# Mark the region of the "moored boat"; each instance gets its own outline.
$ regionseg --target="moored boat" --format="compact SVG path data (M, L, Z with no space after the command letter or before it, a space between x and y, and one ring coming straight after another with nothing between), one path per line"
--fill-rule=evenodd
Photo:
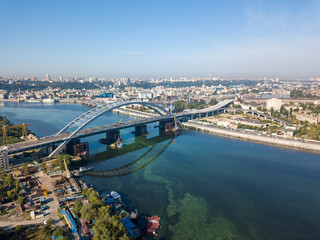
M161 218L159 216L153 215L148 218L146 225L146 235L153 236L158 236L159 234L160 222Z

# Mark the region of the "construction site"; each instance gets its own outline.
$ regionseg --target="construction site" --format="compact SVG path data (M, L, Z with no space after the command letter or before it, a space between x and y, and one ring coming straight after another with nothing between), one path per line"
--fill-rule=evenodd
M42 224L50 218L59 226L63 226L63 224L57 213L58 201L68 198L75 197L81 193L81 189L77 182L72 178L65 160L64 163L65 169L61 169L57 164L57 158L52 160L43 162L40 164L36 162L27 165L14 168L10 173L4 173L1 177L5 179L10 175L19 185L18 189L16 191L17 200L8 202L8 198L5 197L1 198L0 205L1 214L0 219L0 226L5 223L7 228L13 228L19 225Z

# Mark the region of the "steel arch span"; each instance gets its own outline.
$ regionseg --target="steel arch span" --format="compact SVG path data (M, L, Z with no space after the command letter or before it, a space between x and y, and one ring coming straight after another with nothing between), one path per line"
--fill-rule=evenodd
M72 132L72 134L68 136L68 138L55 149L50 155L51 156L55 156L60 153L65 145L72 139L76 137L77 133L81 130L91 122L100 116L105 113L121 107L123 106L136 104L148 107L152 109L161 115L169 115L174 118L174 116L168 111L160 106L157 105L152 103L139 101L120 101L118 102L112 102L100 105L84 113L76 118L68 124L55 135L59 135L63 133L64 133L73 128L76 128L76 130Z

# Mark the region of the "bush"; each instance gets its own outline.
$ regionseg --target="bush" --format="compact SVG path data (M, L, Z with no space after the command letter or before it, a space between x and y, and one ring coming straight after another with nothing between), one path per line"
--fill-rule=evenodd
M17 232L22 232L26 230L27 228L27 226L23 225L19 225L21 226L17 226L14 231Z

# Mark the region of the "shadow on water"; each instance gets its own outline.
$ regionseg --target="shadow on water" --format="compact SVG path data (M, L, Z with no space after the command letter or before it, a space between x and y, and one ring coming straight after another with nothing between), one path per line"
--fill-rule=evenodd
M173 138L178 137L176 136L178 135L170 133L172 134L164 134L147 139L147 137L145 136L141 136L135 137L135 142L124 146L120 148L116 149L113 149L107 146L106 145L107 151L101 152L93 156L94 161L104 161L112 159L116 157L130 153L150 146L154 146L155 145Z
M110 153L112 154L107 155L108 157L112 156L116 153L118 153L117 156L143 148L149 146L153 146L135 160L123 166L112 170L102 171L95 171L89 172L85 175L106 178L110 178L128 175L138 171L146 167L160 156L169 146L175 139L171 136L159 136L146 140L148 141L141 141L141 139L132 144L130 144L127 148L123 149L118 149L120 150Z

